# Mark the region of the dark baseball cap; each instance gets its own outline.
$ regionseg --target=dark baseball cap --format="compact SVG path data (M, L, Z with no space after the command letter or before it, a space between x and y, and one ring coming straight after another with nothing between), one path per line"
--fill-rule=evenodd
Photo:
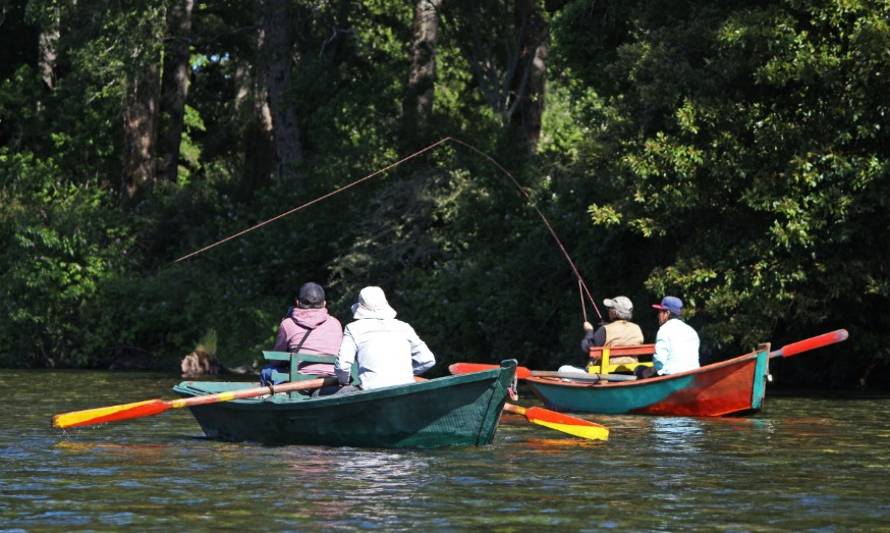
M652 307L659 310L665 310L670 312L675 315L680 315L683 307L683 303L681 299L677 297L671 296L665 296L662 300L660 304L653 304Z
M312 282L307 282L300 287L298 295L298 300L302 305L314 307L319 306L325 301L325 293L323 289L319 284Z

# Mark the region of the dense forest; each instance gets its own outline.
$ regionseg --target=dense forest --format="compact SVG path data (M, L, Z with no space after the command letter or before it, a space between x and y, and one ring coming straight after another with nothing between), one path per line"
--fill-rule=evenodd
M437 355L441 374L450 361L513 358L538 369L580 363L583 313L595 321L603 298L623 294L631 298L648 341L657 324L651 305L667 293L682 297L703 340L702 362L720 360L772 340L774 346L841 327L851 331L847 343L773 365L779 383L839 387L890 386L890 253L885 238L890 218L890 1L487 0L258 0L254 2L182 0L0 0L0 366L102 368L132 357L173 369L181 356L203 343L229 366L253 363L271 345L279 321L304 280L323 283L332 313L344 320L361 286L382 285L401 318L411 323ZM344 191L183 261L175 259L340 189ZM578 278L539 214L548 220L599 306L580 298ZM449 141L357 185L359 180L447 136L469 145Z

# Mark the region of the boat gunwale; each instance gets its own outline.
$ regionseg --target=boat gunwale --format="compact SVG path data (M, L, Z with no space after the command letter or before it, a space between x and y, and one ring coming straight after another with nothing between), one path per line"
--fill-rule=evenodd
M571 378L548 377L532 376L525 378L525 381L533 385L538 385L574 388L630 388L656 384L693 375L705 374L724 367L737 365L757 357L762 351L755 350L751 352L728 359L702 366L693 370L638 380L616 381L608 381L604 380L591 382L571 380Z
M500 379L503 372L516 368L517 364L514 360L505 360L499 368L463 375L448 375L418 382L395 385L350 394L330 395L316 398L290 399L290 396L234 399L224 403L230 407L253 408L260 407L285 410L294 408L307 409L324 408L408 395L483 381L496 381ZM222 381L189 381L174 385L173 390L178 394L195 397L215 393L188 384L213 383L233 383ZM511 366L510 361L514 361Z

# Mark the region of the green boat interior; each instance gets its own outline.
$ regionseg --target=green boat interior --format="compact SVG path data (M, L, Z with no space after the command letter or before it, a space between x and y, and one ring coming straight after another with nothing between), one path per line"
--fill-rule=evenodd
M302 381L307 380L316 379L320 376L299 373L298 368L303 363L324 363L335 364L337 357L333 355L323 355L303 353L295 353L275 351L263 351L264 360L271 363L278 362L287 364L287 372L277 370L273 371L272 379L276 382L281 382ZM299 390L288 393L292 399L304 399L308 398L311 391L303 392ZM359 365L352 365L351 377L352 379L352 384L360 384L360 379L358 373Z
M303 374L297 371L301 363L327 363L334 364L337 356L273 351L263 351L264 359L268 362L285 362L287 371L273 370L273 379L279 382L303 381L317 379L319 375ZM213 394L256 387L256 382L208 381L184 382L177 386L184 392L189 392L193 395ZM238 400L242 402L290 402L296 400L311 400L312 389L305 391L294 391L278 394L272 397L251 398ZM358 365L352 365L352 383L360 383L358 375Z

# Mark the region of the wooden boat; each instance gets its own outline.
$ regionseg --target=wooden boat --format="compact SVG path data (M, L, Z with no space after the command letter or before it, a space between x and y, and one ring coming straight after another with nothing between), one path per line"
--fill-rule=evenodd
M768 352L760 351L702 367L692 371L642 380L586 382L550 377L528 377L525 381L533 393L544 402L545 406L559 411L608 414L639 414L693 416L717 416L748 413L759 410L763 402L768 369Z
M492 442L508 390L513 384L516 366L516 360L507 360L494 370L459 376L452 376L349 394L313 398L295 393L245 399L189 407L208 438L229 441L254 441L266 444L295 444L395 448L431 448L453 446L481 446ZM254 387L256 383L185 381L174 387L174 392L185 397L198 396Z
M843 329L787 345L770 353L768 344L762 345L753 352L686 372L634 381L603 381L593 382L552 377L532 376L524 378L530 389L549 408L560 411L607 414L636 414L690 416L712 416L739 415L759 411L763 406L769 369L769 359L773 357L789 357L805 351L845 340L848 334Z

